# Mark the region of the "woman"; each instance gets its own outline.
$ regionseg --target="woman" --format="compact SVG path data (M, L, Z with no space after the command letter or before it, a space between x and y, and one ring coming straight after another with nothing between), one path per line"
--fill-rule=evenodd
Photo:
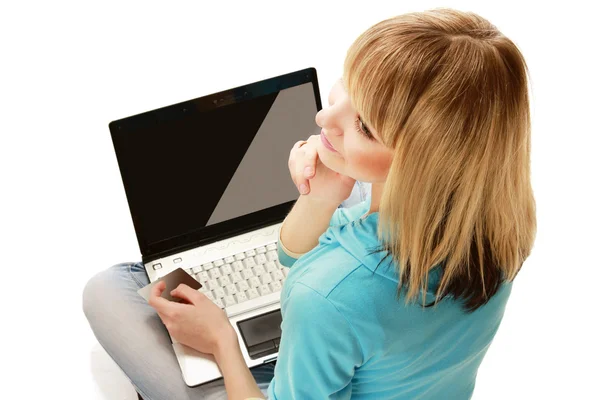
M278 253L281 264L291 267L281 294L282 334L277 363L249 371L242 360L237 338L224 313L201 293L182 285L171 293L186 300L187 304L173 303L159 297L164 287L156 284L148 306L135 291L148 283L141 264L120 264L92 278L84 291L84 311L99 341L147 399L205 399L228 395L231 400L267 396L273 399L353 398L362 399L470 399L480 364L500 324L513 281L532 248L536 230L535 203L530 182L530 124L526 63L516 46L486 20L477 15L444 8L397 16L372 26L353 43L347 54L342 77L329 93L329 107L318 112L315 119L329 145L316 135L293 145L288 166L301 195L281 227ZM163 322L174 338L200 351L213 354L223 372L224 380L195 388L184 385ZM371 183L371 198L348 208L337 208L351 193L356 181Z

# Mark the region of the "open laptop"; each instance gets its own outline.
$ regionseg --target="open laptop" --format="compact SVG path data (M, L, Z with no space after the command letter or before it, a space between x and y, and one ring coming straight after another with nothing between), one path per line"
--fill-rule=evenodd
M277 246L280 226L300 195L289 174L288 162L290 150L296 142L320 132L314 116L322 108L316 70L308 68L110 122L109 127L144 266L151 282L180 267L202 283L200 291L225 310L238 335L240 347L249 368L276 360L281 332L280 293L288 270L277 261ZM186 385L195 386L223 377L213 357L196 351L171 339Z

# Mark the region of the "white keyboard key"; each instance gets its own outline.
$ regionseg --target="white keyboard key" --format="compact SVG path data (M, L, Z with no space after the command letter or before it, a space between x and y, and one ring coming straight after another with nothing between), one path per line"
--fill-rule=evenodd
M255 260L256 264L265 264L267 262L267 258L266 258L265 254L258 254L257 256L256 254Z
M231 282L228 276L222 276L218 278L217 277L217 281L221 287L224 287L231 284Z
M193 271L190 269L184 269L184 271L190 275L193 275Z
M258 265L253 268L254 275L256 276L260 276L266 273L266 272L263 266L262 265Z
M251 257L256 255L256 253L254 249L252 249L245 252L246 257Z
M282 287L281 283L278 281L274 281L270 283L269 284L269 285L273 293L274 292L281 291Z
M198 289L200 292L205 294L206 295L207 293L211 293L209 289L204 285L202 285L200 289Z
M197 266L192 268L192 272L195 273L195 274L203 271L203 268L201 266Z
M234 272L229 276L232 283L236 283L243 280L242 276L241 276L240 272Z
M222 275L219 269L218 268L214 268L210 270L209 269L208 274L211 279L215 279L221 277Z
M276 270L272 272L271 271L271 275L274 281L280 281L284 279L284 275L280 270Z
M277 252L272 250L266 253L266 258L267 256L268 261L276 261L278 258Z
M248 281L248 283L251 288L255 288L261 285L261 283L258 277L251 277Z
M202 272L196 274L196 278L201 282L205 282L209 280L210 278L207 272L206 271L202 271Z
M234 296L235 299L238 304L243 302L247 300L249 300L244 292L239 292L241 293L236 293Z
M203 292L207 298L208 298L212 301L214 302L216 300L214 296L211 291L205 291L207 292Z
M219 287L219 286L216 280L215 279L211 279L206 282L206 285L210 290L214 290Z
M214 267L213 263L211 262L205 264L204 265L203 263L202 268L206 271Z
M272 272L274 271L279 269L273 261L269 261L264 264L264 267L267 272Z
M285 276L286 277L287 277L289 272L289 268L285 267L284 266L283 272Z
M252 299L256 298L260 296L258 292L255 288L250 288L252 289L247 290L246 294L248 299Z
M224 264L220 269L222 274L224 275L228 275L232 273L233 272L232 268L230 264Z
M243 265L244 263L245 268L249 268L253 267L257 265L253 257L249 257L243 260Z
M241 261L236 261L232 263L231 263L233 271L235 272L239 272L243 270L244 268L244 267Z
M261 276L260 277L261 283L263 284L267 284L273 281L273 280L270 274L268 273L266 273Z
M222 309L226 308L225 307L222 301L220 300L222 299L217 299L213 301L214 303Z
M273 293L272 292L268 285L264 284L258 287L258 292L259 292L261 296L271 293Z
M245 258L245 254L243 253L239 253L234 256L236 260L243 260Z
M267 252L266 247L262 246L255 249L255 250L257 254L262 254Z
M224 265L224 264L223 260L220 259L218 260L213 261L213 265L216 267L220 267L220 266Z
M238 290L238 292L243 292L247 291L250 287L248 284L248 282L244 280L243 280L235 284Z
M224 303L226 307L236 304L236 302L233 296L225 296L223 299Z
M223 289L224 288L218 287L217 288L213 290L213 294L216 299L221 298L225 296L226 295Z
M230 284L226 286L225 286L224 290L227 296L228 295L233 295L237 293L237 289L235 285L234 284Z
M229 263L230 264L234 262L235 260L236 259L232 256L229 256L224 259L225 263Z
M243 278L247 280L255 276L251 269L244 269L243 271L242 269L242 274Z
M276 250L277 248L277 244L275 243L271 243L273 244L270 244L266 246L267 250L268 251L272 250Z

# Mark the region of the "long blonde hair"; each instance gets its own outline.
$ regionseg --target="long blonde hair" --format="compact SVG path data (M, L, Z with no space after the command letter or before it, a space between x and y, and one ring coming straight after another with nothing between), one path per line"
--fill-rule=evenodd
M392 257L399 269L398 298L404 284L408 286L407 303L423 289L423 305L430 270L438 265L444 266L434 303L449 294L464 299L464 308L469 312L476 310L494 295L503 281L513 281L532 248L537 228L534 197L530 181L530 116L527 80L529 72L523 56L517 47L492 24L477 14L444 8L404 14L377 23L358 37L348 50L344 65L343 79L353 106L361 116L364 123L378 132L385 146L394 149L394 156L380 200L378 234L382 247Z

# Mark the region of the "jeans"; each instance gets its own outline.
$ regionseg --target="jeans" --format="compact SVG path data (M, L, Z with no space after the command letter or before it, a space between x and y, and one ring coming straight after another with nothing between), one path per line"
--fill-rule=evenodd
M121 263L99 273L90 279L83 292L83 310L98 341L131 381L136 390L146 400L178 399L227 399L223 378L192 388L188 387L183 380L180 368L173 350L168 331L155 311L136 291L150 283L142 263ZM251 368L251 372L266 398L268 386L274 375L274 362Z

